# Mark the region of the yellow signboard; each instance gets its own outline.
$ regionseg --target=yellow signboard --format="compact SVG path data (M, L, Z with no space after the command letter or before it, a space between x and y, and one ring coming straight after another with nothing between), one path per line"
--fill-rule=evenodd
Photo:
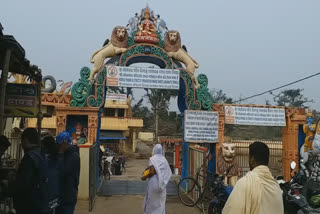
M8 83L6 89L5 104L5 108L4 110L5 116L10 117L36 117L38 113L37 104L37 89L35 84L18 84Z

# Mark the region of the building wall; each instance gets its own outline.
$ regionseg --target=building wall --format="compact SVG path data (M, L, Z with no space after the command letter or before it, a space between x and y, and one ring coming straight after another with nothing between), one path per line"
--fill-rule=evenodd
M80 156L80 161L81 165L80 176L78 191L78 199L85 200L89 200L89 159L89 155L90 147L81 147L79 148Z
M142 140L143 141L153 141L154 137L154 133L152 132L139 132L138 139Z

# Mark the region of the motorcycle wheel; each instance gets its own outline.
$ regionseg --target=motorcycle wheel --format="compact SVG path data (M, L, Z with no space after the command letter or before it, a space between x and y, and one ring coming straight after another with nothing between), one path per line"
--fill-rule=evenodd
M213 206L210 205L208 210L208 214L220 214L218 211L217 207Z

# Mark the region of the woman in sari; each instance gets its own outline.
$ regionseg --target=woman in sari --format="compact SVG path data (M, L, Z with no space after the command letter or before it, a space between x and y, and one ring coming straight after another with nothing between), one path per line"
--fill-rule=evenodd
M147 189L143 204L144 214L165 214L166 192L166 187L172 175L172 173L168 163L166 159L163 155L162 146L157 143L153 149L153 155L149 161L149 174L144 176L142 179L148 179Z

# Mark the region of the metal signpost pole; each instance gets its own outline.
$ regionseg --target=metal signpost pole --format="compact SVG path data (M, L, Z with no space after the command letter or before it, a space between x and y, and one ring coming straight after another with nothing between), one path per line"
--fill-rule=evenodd
M187 142L185 142L185 125L184 123L185 111L181 114L182 118L182 136L183 140L182 147L183 145L182 154L182 166L181 175L181 179L187 177L188 177L188 159L189 143Z

